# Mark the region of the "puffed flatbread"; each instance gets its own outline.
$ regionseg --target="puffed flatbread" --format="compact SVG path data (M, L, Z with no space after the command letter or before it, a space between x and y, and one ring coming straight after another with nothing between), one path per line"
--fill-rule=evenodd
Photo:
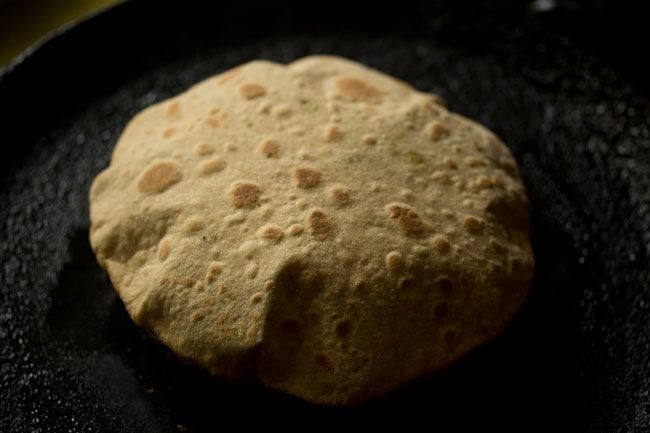
M225 378L255 377L268 386L319 404L350 405L381 395L410 380L441 369L498 334L525 299L534 265L528 234L527 200L515 161L503 143L483 126L448 111L437 96L417 91L405 83L354 62L331 56L312 56L284 65L256 60L199 83L182 94L143 110L128 124L115 149L109 166L95 178L91 192L91 245L134 321L187 361Z

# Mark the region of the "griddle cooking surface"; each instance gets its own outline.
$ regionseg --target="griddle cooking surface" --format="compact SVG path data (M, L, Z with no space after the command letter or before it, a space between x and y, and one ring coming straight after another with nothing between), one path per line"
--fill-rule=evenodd
M0 174L0 431L212 432L234 421L243 427L281 425L304 421L369 427L389 420L421 421L438 431L640 431L650 427L648 403L650 343L650 278L648 269L650 245L650 103L609 70L533 17L496 18L490 11L431 7L414 10L379 9L371 13L346 5L347 19L336 24L333 12L268 7L255 17L233 4L210 10L136 2L124 4L53 39L0 78L1 157ZM428 377L354 410L323 409L255 386L223 383L184 364L134 326L88 246L88 190L93 177L107 165L112 148L126 122L142 108L180 92L197 81L255 57L285 62L313 53L329 53L350 57L444 97L451 109L488 125L508 143L520 164L531 201L532 234L537 265L533 289L524 307L501 337L444 372Z

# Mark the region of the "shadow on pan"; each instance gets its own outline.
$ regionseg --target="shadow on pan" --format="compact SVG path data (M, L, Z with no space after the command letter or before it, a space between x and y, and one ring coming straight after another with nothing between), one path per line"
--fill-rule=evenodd
M287 4L213 7L130 2L81 24L51 40L0 77L0 116L3 120L0 208L0 424L2 431L211 431L234 422L242 426L300 425L383 426L388 422L417 423L445 432L483 428L504 431L645 431L650 427L648 400L650 284L647 255L650 248L650 141L648 100L606 67L572 44L540 16L502 13L490 7L464 8L453 2L441 1L399 9L380 7L371 11L335 3L317 13ZM88 246L87 191L94 175L105 166L125 122L143 107L182 91L196 81L255 57L285 62L311 53L332 53L356 59L444 97L451 109L483 122L504 138L520 163L531 200L532 235L537 265L531 296L504 335L447 370L411 384L379 400L353 410L322 408L252 386L223 383L187 366L135 328Z

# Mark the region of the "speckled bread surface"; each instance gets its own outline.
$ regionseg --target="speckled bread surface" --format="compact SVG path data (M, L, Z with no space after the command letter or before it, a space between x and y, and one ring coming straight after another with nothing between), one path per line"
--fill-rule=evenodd
M185 360L206 369L216 376L234 379L256 377L266 385L318 404L353 405L386 393L415 378L442 369L477 346L494 338L514 315L528 292L534 263L528 236L527 198L514 159L501 141L483 126L447 110L435 95L419 92L403 82L349 60L328 56L310 56L286 65L256 60L208 79L177 96L145 109L128 124L114 151L110 165L95 178L90 195L91 245L134 321Z

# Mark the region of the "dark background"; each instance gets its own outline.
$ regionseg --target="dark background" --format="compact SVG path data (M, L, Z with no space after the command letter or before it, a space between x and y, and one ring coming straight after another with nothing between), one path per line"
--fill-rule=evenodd
M0 78L0 112L3 156L0 165L0 431L214 431L235 421L243 427L312 425L379 429L394 421L440 431L528 431L643 432L650 430L649 374L650 368L650 147L646 16L639 2L563 2L543 13L526 2L435 1L366 6L338 1L316 4L287 2L205 5L136 2L123 5L52 40ZM519 162L531 200L532 239L538 267L530 297L503 336L446 371L411 384L386 397L353 410L324 409L250 385L225 384L187 366L135 328L93 256L87 241L87 189L94 175L103 168L125 122L142 107L175 94L197 80L251 58L260 57L284 61L312 52L329 52L352 57L404 79L419 88L440 93L452 109L483 122L504 138Z

